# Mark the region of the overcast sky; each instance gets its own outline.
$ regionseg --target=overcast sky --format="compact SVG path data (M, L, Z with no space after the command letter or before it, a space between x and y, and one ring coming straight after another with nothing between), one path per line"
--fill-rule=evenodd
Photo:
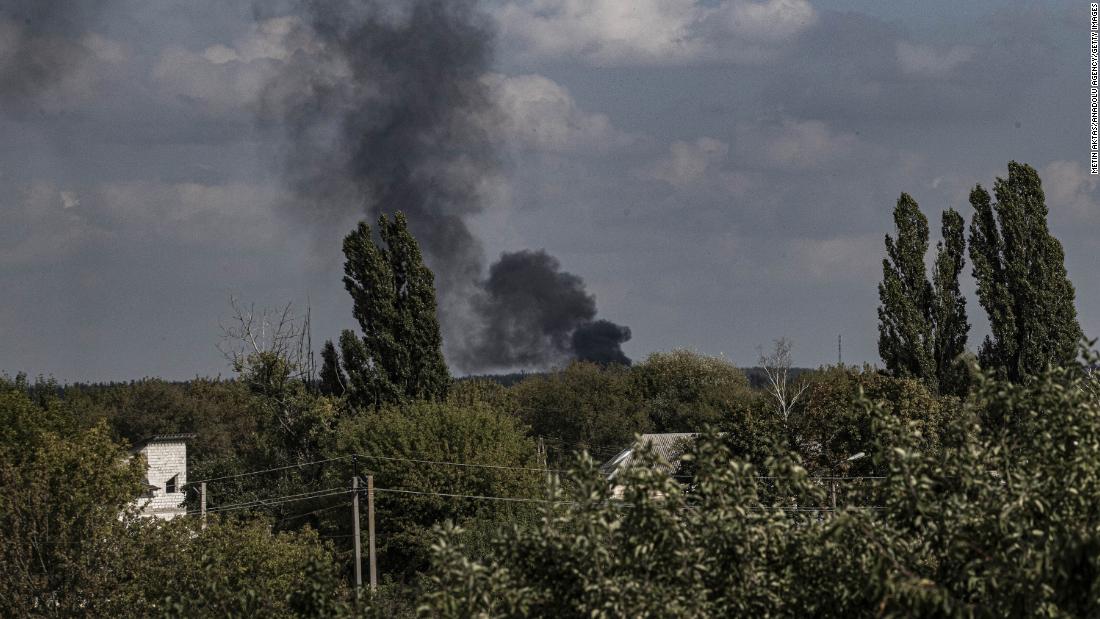
M501 114L494 124L503 165L480 189L484 209L468 221L490 261L504 251L544 248L586 281L603 317L629 326L634 336L623 348L632 359L681 346L751 366L758 346L785 335L794 341L797 365L835 363L838 333L843 335L845 363L878 362L876 310L883 244L899 192L912 193L938 232L940 210L955 206L969 219L968 191L976 182L989 186L1011 158L1035 165L1044 180L1053 231L1063 241L1082 325L1087 334L1100 334L1100 277L1096 268L1100 218L1097 177L1088 175L1088 3L933 2L895 3L867 0L494 0L484 5L497 30L494 67L483 77ZM311 305L315 343L353 325L350 300L341 284L340 237L353 220L313 226L287 214L278 158L280 133L259 121L262 93L291 53L310 53L310 42L294 37L294 17L237 0L112 0L103 9L33 32L16 18L24 0L1 0L0 50L0 265L0 372L25 371L75 381L232 374L217 348L231 295L258 306ZM973 349L987 331L966 266ZM37 80L22 91L9 85L29 67Z

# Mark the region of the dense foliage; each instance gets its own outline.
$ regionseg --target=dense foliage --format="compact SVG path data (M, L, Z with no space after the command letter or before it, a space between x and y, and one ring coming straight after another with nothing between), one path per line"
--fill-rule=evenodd
M310 531L273 535L268 524L235 519L221 524L215 516L204 532L193 518L166 522L138 517L136 499L144 488L145 462L114 441L103 422L83 427L68 403L51 396L35 402L20 381L0 381L0 535L0 615L8 617L43 616L249 616L291 617L312 598L310 587L321 583L325 592L321 602L338 604L342 589L331 551Z
M856 404L868 421L873 486L858 494L842 493L837 511L831 511L830 480L810 476L798 453L776 453L762 469L735 458L719 437L704 438L692 450L694 478L685 483L652 464L628 470L623 501L615 501L592 460L582 459L570 474L576 484L545 509L537 527L514 527L497 536L490 560L472 560L452 529L446 529L436 547L439 560L424 612L446 617L795 616L843 617L1095 616L1100 610L1100 574L1096 560L1100 514L1094 507L1100 491L1100 407L1092 380L1073 370L1053 370L1020 387L979 375L974 398L943 423L942 445L930 446L922 420L904 418L890 402L897 394L863 398Z
M998 375L1017 382L1052 365L1073 363L1082 334L1074 304L1074 287L1067 277L1062 246L1049 231L1047 224L1048 210L1038 174L1031 166L1013 161L1008 164L1008 179L998 178L994 184L995 203L991 203L990 194L978 184L969 196L975 211L971 223L970 250L979 301L988 313L992 337L986 339L980 351L982 366L998 371Z
M897 376L917 378L935 390L945 393L962 394L966 389L966 370L959 358L965 351L969 326L958 281L964 262L963 221L956 211L949 209L942 216L942 241L938 244L932 283L926 277L925 258L929 242L928 221L910 195L902 193L893 212L898 236L885 238L886 256L883 260L883 278L879 286L879 352L887 370Z
M340 345L349 396L356 406L371 407L414 399L439 399L444 397L451 381L441 350L442 341L436 311L434 276L424 264L419 246L409 231L405 216L399 212L393 220L381 215L377 229L381 243L376 243L369 226L363 221L344 239L345 269L344 283L353 300L353 314L363 332L360 336L349 330L341 334Z

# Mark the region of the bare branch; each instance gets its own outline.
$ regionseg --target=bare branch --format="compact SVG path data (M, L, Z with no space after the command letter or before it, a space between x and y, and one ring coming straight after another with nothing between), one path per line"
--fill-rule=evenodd
M782 417L786 421L807 387L804 383L796 387L790 384L790 376L793 357L792 353L793 345L786 337L774 341L774 350L769 354L764 354L762 347L758 347L759 361L769 381L768 392L775 399L778 411Z

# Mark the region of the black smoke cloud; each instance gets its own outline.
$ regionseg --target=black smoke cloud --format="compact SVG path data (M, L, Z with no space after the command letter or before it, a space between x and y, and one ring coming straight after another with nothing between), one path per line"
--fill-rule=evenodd
M483 210L479 187L500 169L495 137L489 133L496 110L483 76L491 69L493 45L493 24L474 0L306 0L295 5L304 26L289 43L297 50L265 91L262 117L286 131L287 143L283 158L284 177L293 194L290 211L305 221L345 225L349 215L373 221L382 213L404 211L435 275L448 357L465 370L546 366L579 354L625 361L618 347L630 334L593 324L597 306L579 277L560 271L557 261L544 252L506 253L483 280L483 249L467 225L467 218Z
M603 364L618 364L629 365L631 361L622 351L621 345L631 338L631 332L629 327L618 325L612 322L601 319L579 325L573 332L571 339L573 353L576 358Z
M595 298L585 290L584 282L579 276L561 271L559 261L542 250L505 253L490 267L488 279L483 282L483 295L475 302L484 325L475 346L465 352L470 358L465 360L466 365L490 367L521 367L558 362L571 358L607 363L629 363L620 346L631 337L629 329L603 320L593 321L597 312Z
M272 115L289 137L284 160L285 179L294 193L290 211L310 222L344 223L349 213L375 221L379 214L403 210L430 259L445 293L451 293L459 282L475 281L480 274L481 248L463 219L481 210L476 189L478 180L494 171L497 163L493 146L477 115L491 104L488 93L480 78L491 60L492 31L486 17L469 0L420 0L390 3L373 0L312 0L297 5L304 23L293 46L309 39L317 45L312 53L298 49L266 92L264 113Z
M70 2L59 0L0 0L0 96L0 108L8 115L26 113L40 96L75 70L87 59L88 51L78 40L85 32L87 23L105 2Z

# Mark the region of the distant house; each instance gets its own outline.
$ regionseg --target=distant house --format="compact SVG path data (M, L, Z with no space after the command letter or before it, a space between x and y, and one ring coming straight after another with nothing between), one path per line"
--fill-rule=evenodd
M185 498L184 487L187 483L187 441L195 437L195 434L176 433L152 436L137 444L131 451L132 455L143 454L148 466L145 481L145 490L136 503L142 515L169 520L186 513L183 503Z
M695 440L697 433L663 433L659 434L642 434L635 443L600 466L600 471L613 486L613 497L621 498L624 490L623 486L617 482L618 477L625 471L640 465L635 458L635 452L644 445L650 446L663 462L662 466L671 474L675 474L679 467L680 457L684 452L689 443Z

